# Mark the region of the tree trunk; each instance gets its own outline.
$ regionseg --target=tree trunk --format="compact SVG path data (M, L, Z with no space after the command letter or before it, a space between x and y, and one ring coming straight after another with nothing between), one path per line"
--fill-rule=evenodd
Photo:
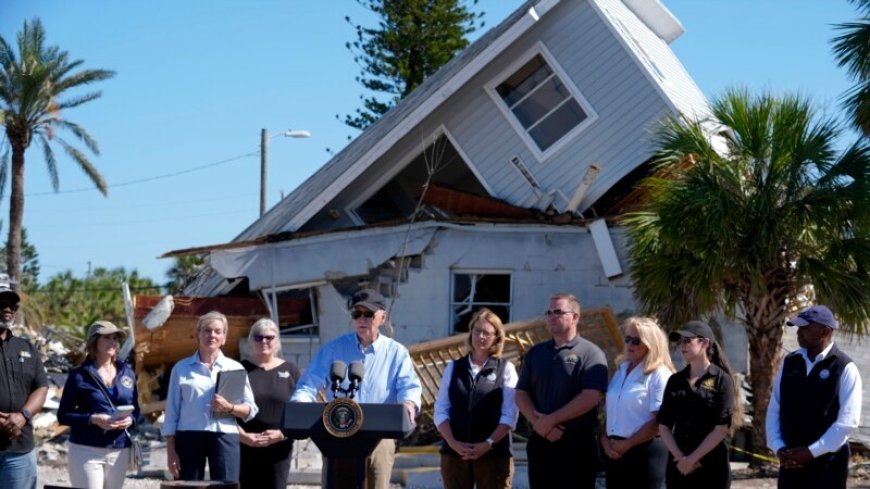
M788 287L782 287L766 295L753 295L744 302L744 308L750 360L749 371L749 380L752 390L752 442L755 453L767 453L766 436L766 415L772 391L774 375L780 364L784 321L788 311L787 307ZM749 463L754 466L761 464L758 460L753 458Z
M21 234L23 222L24 204L24 170L25 164L24 153L27 146L13 140L9 141L12 148L11 167L11 189L9 219L9 227L7 247L7 271L11 280L10 286L16 291L20 291L21 261Z

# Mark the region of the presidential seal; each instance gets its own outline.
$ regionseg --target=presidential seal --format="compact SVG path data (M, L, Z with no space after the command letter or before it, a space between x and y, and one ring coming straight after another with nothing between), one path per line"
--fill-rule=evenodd
M326 430L332 435L338 438L342 438L349 437L357 433L361 429L363 422L363 413L361 408L355 401L345 398L336 398L325 406L322 415L323 424Z

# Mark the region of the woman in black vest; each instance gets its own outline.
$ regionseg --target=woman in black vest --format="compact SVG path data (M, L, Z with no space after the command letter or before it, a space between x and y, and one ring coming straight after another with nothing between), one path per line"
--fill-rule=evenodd
M468 341L471 350L468 355L446 365L435 406L434 421L444 440L441 451L441 471L445 489L498 488L507 489L512 486L514 467L511 451L510 432L516 425L518 413L513 394L518 377L512 363L500 357L504 346L505 332L501 319L489 309L482 308L471 317Z
M730 367L709 326L702 321L690 321L679 330L670 334L669 339L677 343L686 367L669 378L657 418L660 436L670 454L666 471L666 484L668 489L691 488L713 489L730 487L731 478L729 456L726 438L729 434L729 427L736 427L742 415L736 396Z

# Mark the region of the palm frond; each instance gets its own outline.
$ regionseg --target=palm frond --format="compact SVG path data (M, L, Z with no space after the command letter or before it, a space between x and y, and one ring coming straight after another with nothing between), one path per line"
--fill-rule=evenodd
M48 139L42 134L38 135L41 149L42 148L47 170L49 174L53 190L56 192L59 190L59 177L56 158L53 150Z
M88 147L90 151L97 155L101 154L100 153L98 142L92 138L85 128L73 122L65 120L60 120L55 123L58 127L66 129L71 132Z
M89 160L86 155L60 138L57 138L58 142L64 149L68 155L72 158L87 175L104 196L108 194L107 184L101 174L96 169Z

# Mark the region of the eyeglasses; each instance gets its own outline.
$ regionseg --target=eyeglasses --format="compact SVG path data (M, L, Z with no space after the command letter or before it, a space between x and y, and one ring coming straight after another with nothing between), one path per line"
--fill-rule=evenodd
M491 338L495 336L495 333L493 333L486 331L478 329L473 329L472 331L472 335L481 337L482 338L487 339Z
M355 320L364 317L367 319L371 319L375 316L376 312L372 311L365 311L355 310L351 312L351 318Z
M3 303L0 303L0 310L7 309L7 308L13 311L17 311L19 307L19 303L14 303L7 302Z
M624 340L625 344L629 344L635 346L639 346L641 343L641 338L636 336L625 335Z
M692 343L694 340L699 339L704 339L701 337L691 337L689 338L683 337L678 339L675 343L678 345L686 345Z
M564 311L560 309L555 309L553 310L546 310L544 314L546 316L560 316L568 314L572 314L575 312L570 310Z
M253 338L255 342L261 343L265 341L266 342L271 342L275 340L277 336L273 335L254 335Z

